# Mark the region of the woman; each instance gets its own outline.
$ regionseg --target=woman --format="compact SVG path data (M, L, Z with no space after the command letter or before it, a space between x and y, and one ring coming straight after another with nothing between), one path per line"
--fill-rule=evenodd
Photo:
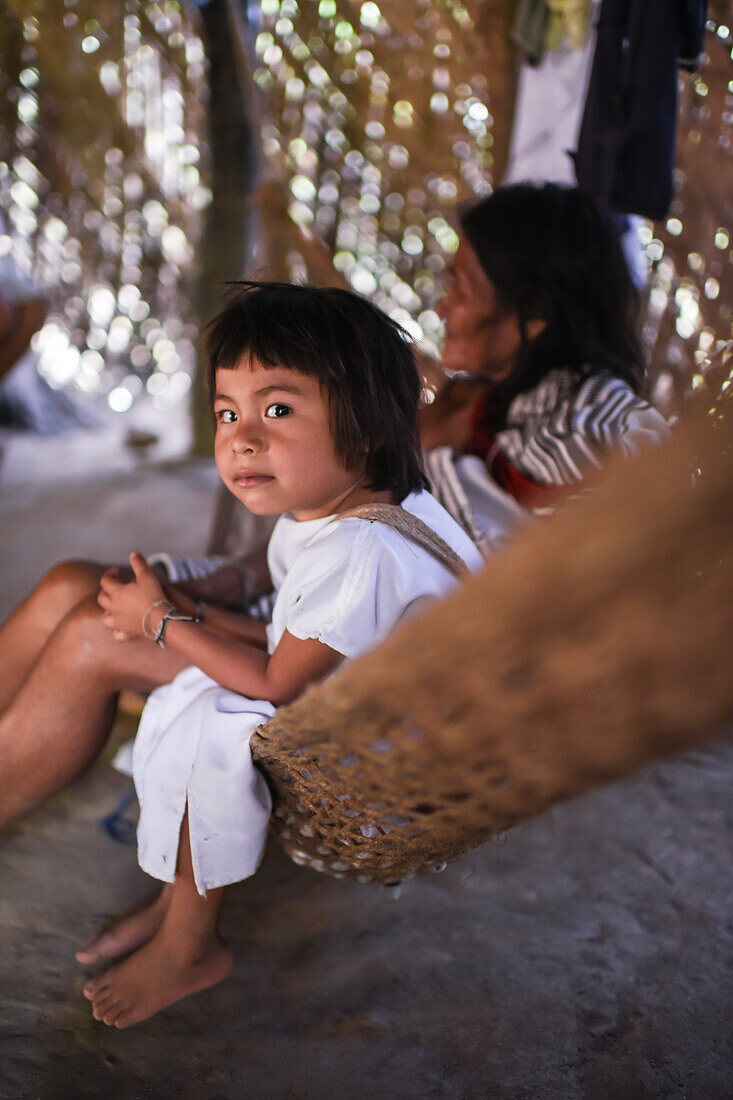
M631 455L669 434L663 418L639 395L646 373L638 335L639 303L613 221L581 190L550 184L519 184L497 190L461 215L462 237L449 272L449 285L439 308L445 322L442 366L454 375L424 414L422 434L434 491L486 551L499 545L512 525L528 514L552 510L597 472L613 449Z
M462 216L463 237L450 271L450 284L440 307L445 321L444 368L453 376L424 415L422 430L430 477L437 496L486 553L500 544L514 524L532 514L553 508L600 468L609 450L629 453L668 434L664 420L637 395L645 374L636 331L638 304L613 224L588 198L575 189L520 184L494 192ZM102 624L96 597L104 566L67 561L52 568L0 631L0 826L72 780L99 753L107 732L90 737L88 729L109 730L109 687L147 691L171 680L181 668L173 653L144 646L118 646ZM190 597L219 606L240 606L263 591L263 554L224 566L210 576L191 579L185 567L170 576ZM98 697L86 702L81 721L76 683L89 678L99 685Z

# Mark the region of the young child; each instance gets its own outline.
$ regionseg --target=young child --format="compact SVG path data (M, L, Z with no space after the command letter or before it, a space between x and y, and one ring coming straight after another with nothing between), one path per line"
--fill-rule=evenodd
M153 692L143 714L133 754L133 771L140 804L138 847L141 867L167 884L156 902L91 943L77 958L86 963L134 951L124 962L88 982L84 989L97 1019L119 1028L138 1022L177 1000L225 978L233 961L217 925L223 887L253 874L262 855L270 807L267 785L250 758L249 740L254 729L313 682L328 676L341 662L374 646L428 597L443 595L455 581L444 561L386 523L339 515L361 504L399 504L436 533L474 570L482 559L466 535L427 491L416 427L420 386L414 359L399 327L368 302L344 290L245 283L207 327L206 347L215 426L215 457L223 482L255 515L280 514L268 546L268 562L276 598L269 626L241 615L197 607L174 589L164 591L141 554L130 555L135 581L123 585L113 570L103 576L99 598L106 624L120 641L142 635L174 651L188 664L172 683Z

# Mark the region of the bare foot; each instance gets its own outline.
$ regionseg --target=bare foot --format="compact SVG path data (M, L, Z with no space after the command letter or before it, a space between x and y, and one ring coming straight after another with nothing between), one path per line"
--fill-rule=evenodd
M108 930L89 941L83 948L76 952L76 959L81 963L86 965L95 963L101 960L116 958L140 947L151 940L162 924L168 908L172 887L166 883L157 899L144 909L133 913L119 921Z
M123 1028L149 1018L160 1010L191 994L202 990L223 980L229 973L233 964L231 951L217 934L203 944L198 944L194 953L181 946L181 942L161 929L150 941L128 959L88 982L83 989L84 996L93 1002L93 1017L112 1027Z

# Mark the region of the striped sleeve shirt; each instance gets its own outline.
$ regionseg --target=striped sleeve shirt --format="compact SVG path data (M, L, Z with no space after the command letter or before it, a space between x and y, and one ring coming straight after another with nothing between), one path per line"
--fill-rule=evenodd
M670 432L663 417L647 402L636 395L627 383L609 371L597 372L578 383L565 371L555 370L533 389L516 397L509 407L504 428L493 436L482 434L480 424L481 408L477 410L474 434L468 450L484 458L492 475L520 502L531 508L552 505L561 496L579 487L579 483L600 468L611 453L617 450L630 456L666 438ZM522 499L524 486L530 499Z

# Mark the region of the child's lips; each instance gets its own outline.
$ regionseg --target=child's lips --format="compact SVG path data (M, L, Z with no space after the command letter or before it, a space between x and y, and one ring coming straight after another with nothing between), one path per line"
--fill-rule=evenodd
M240 487L245 488L258 486L274 479L271 477L273 476L253 471L242 471L234 474L234 481Z

